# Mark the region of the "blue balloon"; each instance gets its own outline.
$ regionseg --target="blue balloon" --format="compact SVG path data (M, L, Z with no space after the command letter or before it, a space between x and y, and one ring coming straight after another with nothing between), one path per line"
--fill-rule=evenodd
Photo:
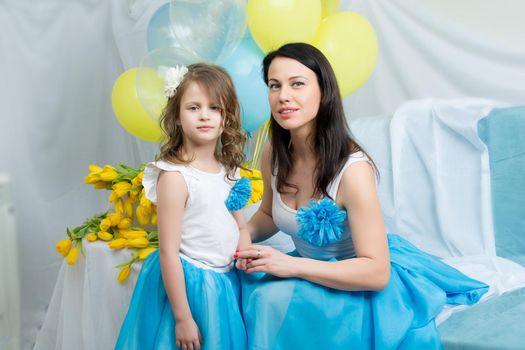
M147 31L147 45L148 51L153 51L154 49L170 47L180 47L172 28L170 20L170 4L166 3L159 8L152 16L148 24Z
M243 37L247 26L246 21L246 0L170 0L170 16L173 31L181 47L198 57L201 61L219 64L234 51Z
M270 109L267 96L268 89L263 80L261 71L264 54L256 44L248 31L234 52L220 64L228 71L234 83L241 107L241 122L244 129L248 132L254 131L262 125L270 115Z

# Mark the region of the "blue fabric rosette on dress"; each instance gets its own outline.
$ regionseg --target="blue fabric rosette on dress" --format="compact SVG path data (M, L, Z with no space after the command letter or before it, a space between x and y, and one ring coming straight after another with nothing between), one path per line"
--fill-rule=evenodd
M293 278L282 279L263 273L242 274L242 301L245 324L248 334L248 349L292 350L300 349L441 349L441 342L434 320L445 304L474 304L489 289L486 284L472 279L434 257L420 250L399 235L387 234L391 260L391 276L387 287L381 291L342 291L322 286L305 280ZM328 261L347 259L355 257L347 215L330 199L322 199L296 211L286 206L275 188L275 178L272 178L273 202L272 213L274 221L279 229L291 235L297 249L293 254L309 258ZM330 186L328 193L335 199L341 175L346 168L355 161L369 160L360 152L351 156L343 169Z

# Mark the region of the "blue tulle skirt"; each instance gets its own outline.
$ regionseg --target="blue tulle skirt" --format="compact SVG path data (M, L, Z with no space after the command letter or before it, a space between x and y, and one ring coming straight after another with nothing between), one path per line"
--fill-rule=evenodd
M240 285L238 276L234 270L222 273L207 269L202 269L181 258L184 272L188 302L194 319L203 338L203 349L213 350L218 349L246 349L246 333L240 309ZM150 254L142 266L126 317L122 326L115 349L134 349L139 350L160 349L177 349L175 342L175 322L170 303L165 290L161 274L158 250Z
M441 349L441 342L434 320L445 304L473 304L489 289L487 285L466 276L452 267L421 251L407 241L396 235L387 235L391 257L391 276L387 287L381 291L364 291L356 292L340 291L295 278L281 279L265 274L245 274L240 272L242 280L242 301L249 349L290 349Z

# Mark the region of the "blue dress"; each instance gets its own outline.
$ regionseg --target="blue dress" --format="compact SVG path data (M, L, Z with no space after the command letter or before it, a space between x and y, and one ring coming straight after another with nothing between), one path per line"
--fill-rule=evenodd
M238 243L239 231L235 220L225 204L233 184L225 179L224 168L219 174L207 173L191 167L160 161L148 164L145 170L143 181L146 195L152 202L156 203L156 185L158 176L161 171L176 171L181 172L187 185L189 194L182 221L182 229L180 251L188 304L193 318L203 338L202 350L224 349L241 350L246 349L246 333L241 312L239 278L233 266L233 254ZM125 319L121 328L115 349L149 350L154 349L176 349L175 322L170 302L167 296L162 277L158 250L149 255L141 269Z
M242 274L242 303L245 323L248 334L248 349L266 349L426 349L440 349L441 345L435 319L445 304L473 304L489 289L487 285L466 276L457 270L420 250L398 235L388 234L388 242L391 259L391 278L383 291L340 291L300 279L292 278L282 279L263 273ZM344 231L337 241L319 246L298 235L297 212L284 204L275 188L275 178L272 178L273 200L272 214L275 223L280 230L291 235L296 247L296 255L321 260L339 260L355 257L348 220L344 219ZM342 172L354 161L368 160L361 152L351 155L343 170L330 185L328 193L335 199Z

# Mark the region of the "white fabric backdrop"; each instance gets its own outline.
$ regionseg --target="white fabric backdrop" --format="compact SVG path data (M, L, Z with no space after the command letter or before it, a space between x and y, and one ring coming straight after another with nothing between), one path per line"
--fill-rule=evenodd
M75 226L89 215L106 209L105 197L82 183L89 163L106 164L124 162L135 165L150 159L156 151L157 146L133 138L124 131L112 115L110 94L113 81L126 69L137 65L145 52L145 32L149 16L164 2L159 0L80 0L60 1L0 0L0 172L8 172L13 179L11 190L17 218L22 309L22 343L24 349L31 348L45 313L58 272L61 259L54 251L54 243L63 237L65 226ZM359 11L373 23L379 37L380 51L377 68L370 81L354 95L345 100L345 107L351 116L368 116L380 113L391 113L404 100L431 96L441 97L480 96L516 104L525 104L525 50L486 40L485 36L461 26L459 22L433 12L430 6L416 0L342 0L340 9ZM486 26L505 26L507 19L523 13L523 4L517 0L505 3L507 17L495 19ZM464 16L476 17L481 9L465 10ZM484 6L502 7L500 1L483 1Z
M457 1L433 1L403 0L353 0L344 2L349 5L343 7L360 13L370 20L377 34L380 51L376 68L371 78L365 86L344 101L349 117L369 116L384 113L392 113L403 101L419 98L453 98L465 96L480 97L517 104L525 104L525 24L521 20L521 27L505 29L507 18L511 24L516 17L514 13L524 13L525 7L523 2L505 2L505 6L495 1L467 1L472 7L459 7L467 0ZM482 18L478 21L465 21L476 25L469 30L461 18ZM513 34L517 42L512 45L503 39L495 40L499 36L505 37ZM441 11L435 11L441 6L455 13L451 19ZM493 32L493 36L486 35L487 26ZM507 8L503 16L502 8Z
M61 260L54 250L55 241L64 237L66 226L74 227L90 215L107 209L105 195L96 192L82 183L89 163L112 164L120 162L136 165L153 157L157 147L129 136L119 125L111 110L111 89L115 79L125 70L116 41L124 41L134 33L138 13L145 14L145 9L128 9L128 2L121 0L48 0L44 1L2 0L0 4L0 99L2 127L0 136L2 140L0 171L12 174L12 197L17 216L22 313L22 349L30 349L42 322L57 276ZM136 40L136 47L145 46L144 40ZM154 10L161 5L150 2ZM131 44L125 48L131 53Z

